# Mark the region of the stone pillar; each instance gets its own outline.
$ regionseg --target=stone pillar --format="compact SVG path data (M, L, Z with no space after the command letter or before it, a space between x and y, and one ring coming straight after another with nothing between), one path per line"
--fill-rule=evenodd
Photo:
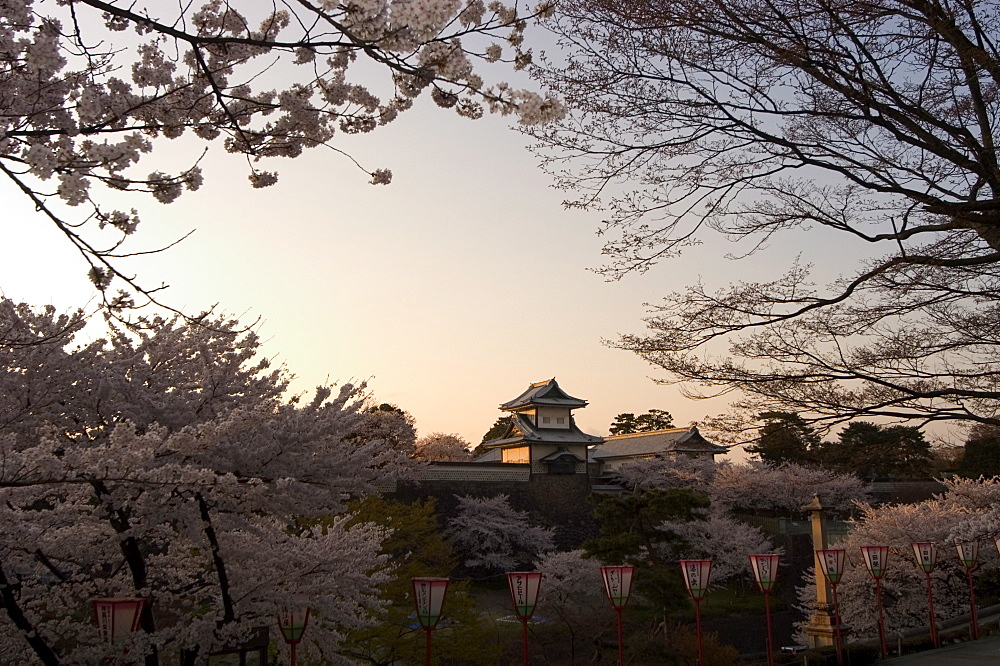
M832 600L832 590L823 573L815 551L828 548L828 539L823 507L820 501L819 495L814 495L813 500L801 508L810 516L815 575L816 579L816 603L808 625L805 628L809 648L835 645L835 618Z

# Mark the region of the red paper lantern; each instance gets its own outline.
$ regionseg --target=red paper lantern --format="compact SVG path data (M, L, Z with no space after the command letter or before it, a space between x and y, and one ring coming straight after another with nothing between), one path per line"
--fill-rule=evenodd
M956 546L959 558L966 570L968 582L970 599L971 619L971 633L973 641L979 638L979 634L978 621L972 572L977 563L979 547L977 540L972 542L958 543Z
M129 635L138 629L142 611L145 605L145 598L119 597L103 598L93 600L94 617L101 639L110 643L117 643L122 641Z
M634 572L634 566L620 565L622 566L602 566L601 570L606 592L610 602L615 609L624 608L629 598L631 589Z
M606 593L612 606L616 610L617 620L618 660L619 666L623 666L624 662L623 620L622 613L630 595L634 570L633 566L623 565L601 566L601 572Z
M917 563L925 574L928 599L929 623L932 642L935 648L940 646L935 617L933 598L933 589L931 575L935 567L936 559L936 548L934 543L930 542L914 542L911 544Z
M862 546L860 549L862 553L866 567L872 578L878 580L882 578L885 572L887 563L889 548L888 546Z
M761 591L765 593L771 592L775 583L778 566L780 558L780 554L765 554L761 555L749 555L754 577Z
M522 642L523 662L524 666L528 666L529 662L528 635L527 624L533 613L537 602L542 574L538 572L508 572L507 577L512 601L516 613L522 624Z
M284 638L285 642L290 644L297 643L301 640L308 623L310 612L310 608L300 608L290 609L286 608L279 612L277 617L279 628Z
M824 549L815 551L822 571L822 572L829 582L834 585L839 583L844 573L846 561L846 550L842 549Z
M704 598L708 588L709 584L712 560L681 560L680 563L684 577L685 584L688 592L692 599L698 601Z
M538 572L508 572L507 576L511 597L518 619L529 620L533 614L537 602L542 574Z
M412 579L413 588L418 620L423 628L432 629L437 626L442 610L445 596L449 582L449 578L440 578L422 577Z
M930 542L915 542L911 544L917 562L925 574L929 574L933 572L936 562L936 547L934 543Z
M957 543L956 547L959 558L965 568L970 569L975 567L978 559L979 543L975 541L971 542Z

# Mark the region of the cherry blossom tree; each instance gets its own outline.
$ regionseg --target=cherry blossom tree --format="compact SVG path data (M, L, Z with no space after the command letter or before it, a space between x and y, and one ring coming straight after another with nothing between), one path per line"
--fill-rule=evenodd
M381 441L386 447L406 456L412 457L415 449L416 431L412 415L395 405L387 403L380 403L376 405L371 405L362 410L360 421L348 436L348 439L356 439L360 441Z
M380 442L348 437L357 427L367 397L362 386L320 387L311 400L281 398L289 375L258 356L258 337L232 320L217 318L204 327L156 317L135 331L111 324L107 338L80 343L74 317L0 300L0 470L0 663L96 663L110 657L156 665L168 653L191 665L215 649L241 642L259 626L270 625L279 607L306 604L316 611L302 647L314 659L330 660L345 631L371 621L371 611L379 605L376 586L385 580L380 544L385 531L369 523L346 524L345 499L366 494L407 464L405 458ZM140 595L149 601L134 639L115 647L100 643L88 613L91 598Z
M745 581L752 576L748 564L748 554L781 552L761 530L738 520L729 515L724 509L712 508L704 520L692 521L668 521L661 524L659 528L668 531L683 542L675 559L709 559L713 561L711 576L713 584L725 584L740 579Z
M849 512L855 501L867 498L872 490L869 485L853 475L793 464L771 466L755 461L744 464L722 464L714 477L710 493L714 502L725 505L735 510L752 511L768 510L800 515L802 506L810 502L815 494L821 494L825 506L834 511Z
M708 494L716 472L721 466L729 463L717 463L710 459L685 456L672 457L660 455L653 458L623 465L615 470L616 478L627 487L641 490L654 489L686 489Z
M440 432L435 432L421 438L416 442L414 458L423 461L450 461L455 462L468 461L472 459L471 450L471 444L456 434L448 434Z
M579 549L571 551L550 552L540 556L535 569L543 574L540 590L538 606L542 613L555 615L561 626L565 627L569 635L569 641L561 641L561 648L568 644L570 663L577 663L577 649L590 644L594 627L609 626L610 607L603 587L600 567L603 563L598 559L586 556L586 551Z
M776 552L773 544L761 530L740 519L740 515L761 513L799 516L803 505L807 504L815 493L820 493L827 508L842 513L850 513L857 501L867 498L871 488L855 476L790 463L774 466L758 461L739 464L678 456L675 460L661 456L651 460L625 465L616 471L619 481L639 494L683 490L692 491L707 498L711 504L693 520L688 516L645 524L644 529L650 532L647 548L655 550L658 562L672 562L683 557L702 557L713 559L713 580L719 583L748 578L747 556L752 553ZM617 543L624 544L628 539L616 538Z
M834 510L845 512L852 508L854 501L866 499L870 492L870 487L855 476L812 467L788 463L775 466L758 461L736 464L726 461L716 463L710 460L680 456L675 459L665 457L624 465L615 472L625 486L641 489L688 489L707 495L714 505L721 505L736 511L771 511L796 513L818 493L823 496L824 504Z
M554 549L554 529L531 525L527 511L514 510L510 505L508 496L502 494L494 497L478 498L467 496L460 497L456 516L449 520L445 534L468 568L480 568L496 572L512 571L517 565L534 561L542 554Z
M928 613L925 576L916 564L910 543L918 541L936 542L938 550L937 565L932 576L936 617L939 621L969 612L969 599L966 574L957 557L955 546L958 542L981 541L980 571L998 569L998 562L991 554L993 540L1000 535L1000 478L974 480L957 478L944 481L946 492L922 503L881 506L861 505L861 512L852 530L838 547L847 548L849 564L839 589L843 619L858 636L877 636L877 621L873 587L858 548L869 545L887 545L891 548L886 574L883 580L886 626L889 631L926 626ZM798 592L808 608L815 599L815 588L808 584Z
M186 168L168 173L166 165L139 166L163 141L185 137L210 145L216 143L247 160L250 185L263 188L277 181L271 158L294 158L308 148L327 146L337 152L335 135L369 133L393 121L422 95L466 118L478 118L486 111L516 115L521 123L539 123L563 114L559 101L501 83L487 84L473 64L503 60L522 70L531 61L531 52L521 46L528 19L551 12L549 1L532 10L494 0L329 0L256 3L249 0L205 0L195 3L107 0L11 0L0 4L0 73L0 169L11 192L22 194L80 253L105 304L118 309L135 305L138 294L155 300L155 291L118 269L117 260L138 250L125 250L123 244L140 226L140 213L105 204L95 186L146 193L165 204L202 185L202 174L194 155ZM389 169L362 167L374 185L391 180Z

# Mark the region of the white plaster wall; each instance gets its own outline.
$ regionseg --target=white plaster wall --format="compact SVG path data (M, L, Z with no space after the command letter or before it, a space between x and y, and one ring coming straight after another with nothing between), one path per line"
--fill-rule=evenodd
M570 419L570 412L569 408L559 407L538 407L538 419L535 425L540 428L552 428L565 429L569 427ZM560 418L564 419L562 423L557 422ZM546 423L546 419L550 420Z

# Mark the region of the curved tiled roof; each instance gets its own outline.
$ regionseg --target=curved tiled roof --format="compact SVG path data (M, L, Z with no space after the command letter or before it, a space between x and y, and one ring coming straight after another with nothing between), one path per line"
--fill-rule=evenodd
M589 402L569 395L562 390L554 378L546 381L533 383L520 395L514 399L500 405L500 410L511 411L534 405L539 406L564 406L573 409L586 406Z
M501 437L489 441L484 444L490 447L503 447L522 443L529 444L538 443L549 444L581 444L594 445L603 443L604 438L584 433L576 425L571 416L568 428L537 428L525 415L513 413L510 424L505 432Z
M589 454L591 459L650 455L669 452L692 453L708 453L719 454L727 452L728 448L710 442L703 437L695 426L687 428L676 428L647 432L605 437L603 446Z

